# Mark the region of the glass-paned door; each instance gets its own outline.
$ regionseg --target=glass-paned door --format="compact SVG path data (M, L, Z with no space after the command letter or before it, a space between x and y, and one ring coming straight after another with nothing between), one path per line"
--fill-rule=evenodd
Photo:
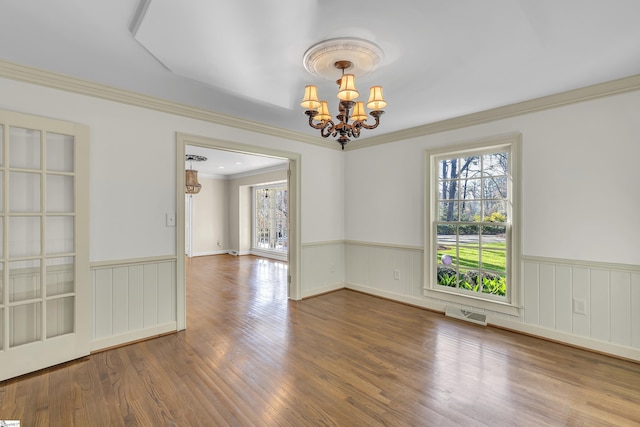
M19 375L80 357L89 353L88 262L88 129L80 125L4 111L0 112L0 380Z
M254 238L253 249L288 252L288 189L286 181L266 186L260 186L254 187Z

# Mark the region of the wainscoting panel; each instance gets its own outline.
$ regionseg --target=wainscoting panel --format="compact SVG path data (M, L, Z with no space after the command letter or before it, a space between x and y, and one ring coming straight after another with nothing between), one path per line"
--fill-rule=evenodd
M597 349L606 351L608 345L619 346L623 356L638 359L638 351L625 352L624 348L640 350L640 312L640 267L634 266L526 257L524 263L524 301L525 323L577 337L592 340ZM553 305L553 317L549 309Z
M91 295L93 316L91 349L94 351L176 330L176 258L155 258L107 263L96 263L91 266Z
M532 283L536 284L540 283L539 270L537 264L527 263L525 261L523 270L524 282L524 290L523 295L525 303L524 306L524 322L531 324L538 324L539 322L540 301L539 286L528 286L527 283ZM549 295L543 295L543 298L549 298ZM548 302L543 302L543 305L548 304Z
M302 245L301 263L302 267L301 276L302 284L301 288L302 298L329 292L338 289L344 288L345 256L344 241L330 241L328 242L310 243Z
M555 280L553 266L541 266L539 270L540 295L539 302L539 321L541 326L548 328L554 328L556 323L556 307L558 302L554 288L555 286Z
M379 245L361 242L348 241L346 245L346 258L347 262L346 279L347 284L361 284L381 291L386 295L395 295L416 298L422 298L422 249L418 248L394 246L390 245Z
M553 276L555 292L555 329L568 334L572 334L572 298L571 275L571 267L558 265L555 268L555 276ZM548 328L554 328L550 324Z
M631 322L628 321L631 319L633 298L631 291L631 281L632 275L617 271L611 273L611 320L610 327L611 335L610 340L627 346L631 346L633 333ZM640 330L640 326L635 328Z
M345 287L442 312L446 304L485 313L490 324L627 358L640 361L640 266L599 263L523 256L522 265L522 306L519 316L512 316L468 305L457 304L447 301L445 296L440 299L423 296L423 261L422 248L407 247L363 242L345 241Z
M632 329L631 334L631 347L640 348L640 274L633 274L631 278L631 305L630 309L631 313L631 321L629 326L636 325L630 329Z
M592 269L590 276L590 310L586 312L590 319L590 336L598 340L605 341L610 341L610 326L611 322L610 309L611 300L610 299L611 293L610 274L613 272L596 269Z
M572 306L579 303L584 303L586 308L589 300L589 269L577 266L572 266L571 271L572 281L571 279L572 297ZM572 318L572 333L581 336L590 336L590 322L588 317L584 314L576 313L575 309L571 308ZM527 283L525 280L525 286L537 286L537 282L531 282Z

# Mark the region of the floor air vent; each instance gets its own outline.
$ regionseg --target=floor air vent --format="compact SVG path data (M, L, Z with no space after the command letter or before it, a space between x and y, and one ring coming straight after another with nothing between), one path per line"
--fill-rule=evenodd
M451 317L452 317L485 326L487 325L486 319L486 315L481 313L465 310L452 306L447 306L445 310L445 315Z

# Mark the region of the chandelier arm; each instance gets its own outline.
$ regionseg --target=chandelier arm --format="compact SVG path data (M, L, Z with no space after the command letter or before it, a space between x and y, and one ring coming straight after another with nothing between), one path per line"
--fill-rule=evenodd
M385 113L384 112L383 110L377 110L369 113L371 116L375 118L375 123L372 125L367 125L367 124L363 122L359 122L361 127L365 129L374 129L378 127L380 123L380 116Z
M305 113L309 118L309 126L315 129L321 129L326 126L326 122L324 121L320 121L317 123L313 122L314 118L318 113L317 111L313 110L309 110L305 111Z
M359 138L360 134L361 126L362 123L359 121L355 122L351 127L352 127L351 134L354 138Z
M326 126L328 124L323 121L319 122L315 124L314 123L310 121L310 126L315 129L322 129Z
M371 125L367 125L366 123L362 123L362 128L367 129L369 130L374 129L378 127L380 122L378 118L376 118L375 124Z
M329 137L333 132L333 136L335 136L337 132L336 127L336 126L332 120L327 120L324 125L320 128L322 137L325 138Z

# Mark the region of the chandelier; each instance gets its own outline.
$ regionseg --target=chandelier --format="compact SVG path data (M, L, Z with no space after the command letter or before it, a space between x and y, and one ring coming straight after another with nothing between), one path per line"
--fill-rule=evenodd
M304 60L305 68L312 74L327 77L335 75L335 69L340 70L341 76L336 82L339 87L337 95L339 100L337 113L335 122L329 111L328 101L319 100L317 93L317 85L307 85L301 105L304 109L311 127L320 131L322 137L336 137L343 150L346 144L353 138L358 138L362 129L376 129L380 123L380 116L385 113L383 109L387 104L383 96L383 86L371 86L369 96L366 107L371 110L369 114L376 122L366 123L369 118L366 113L364 101L358 101L359 93L355 85L355 71L361 71L363 75L374 69L381 62L382 52L378 46L365 40L349 38L342 38L328 40L314 45L305 53ZM348 74L344 71L353 71Z
M198 171L193 169L193 161L206 161L208 157L190 154L185 155L185 160L190 162L190 168L185 170L185 190L186 194L197 194L200 192L202 185L198 182L197 173Z

